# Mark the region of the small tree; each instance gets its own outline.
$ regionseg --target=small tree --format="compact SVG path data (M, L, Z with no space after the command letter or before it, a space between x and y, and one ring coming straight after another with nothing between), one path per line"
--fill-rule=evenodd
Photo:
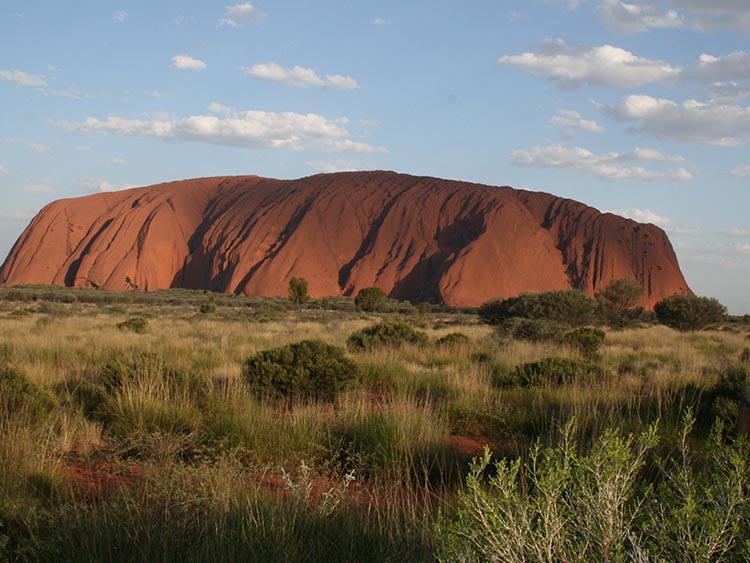
M546 292L528 293L502 300L496 299L486 302L480 306L478 313L482 321L489 324L501 324L510 319L515 318L550 321L575 326L584 326L592 321L595 308L595 300L578 290L556 290Z
M382 289L375 287L368 287L360 290L355 298L355 305L359 310L367 312L374 312L382 310L387 300L387 294Z
M292 277L289 282L288 291L289 298L293 303L301 305L306 303L309 301L308 282L305 278Z
M612 279L609 284L596 294L599 315L602 321L614 327L622 328L631 324L641 316L643 310L640 306L644 291L642 286L635 280L631 278Z
M660 323L682 331L699 330L711 325L723 322L727 313L727 309L717 299L690 295L673 295L657 303L654 307L654 311Z

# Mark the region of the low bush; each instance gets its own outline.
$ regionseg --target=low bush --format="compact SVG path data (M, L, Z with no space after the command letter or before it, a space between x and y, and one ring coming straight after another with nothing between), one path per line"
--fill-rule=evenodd
M117 328L121 330L135 332L133 333L141 334L145 333L148 327L148 323L145 319L138 317L134 317L126 320L117 324Z
M375 287L368 287L360 290L355 298L355 304L358 310L366 312L374 312L381 311L384 309L388 299L387 294L382 289Z
M0 419L22 413L34 419L44 415L51 410L54 405L52 398L32 383L18 370L8 367L0 369Z
M333 400L341 389L354 380L358 372L356 364L347 358L341 348L316 340L307 340L260 352L244 361L242 375L252 391L259 396L279 399L288 398Z
M519 296L502 300L498 299L491 300L481 305L478 311L479 316L482 321L489 324L500 324L513 318L544 320L576 326L582 326L588 324L592 321L595 309L595 303L593 299L582 292L577 290L559 290L535 293L525 293Z
M595 357L604 341L606 334L600 329L588 327L584 327L573 330L564 336L564 342L577 350L585 357L590 359Z
M566 332L570 330L570 326L560 322L543 319L530 319L516 317L505 320L498 328L499 335L512 338L518 340L524 340L536 342L551 341L558 341L562 339Z
M465 335L457 332L453 332L446 335L438 339L435 344L441 347L450 347L464 345L471 343L471 339Z
M384 322L362 329L351 334L347 340L347 345L350 350L355 351L362 351L385 347L397 348L403 345L408 344L419 346L424 346L428 344L429 340L425 332L417 331L407 324L402 322L395 321L393 322Z
M715 298L702 297L690 295L674 295L657 303L653 308L659 322L680 331L700 330L709 326L723 322L728 310Z
M506 368L494 370L492 376L493 384L498 387L527 387L545 385L558 385L589 382L601 378L604 374L602 368L594 363L580 359L551 357L534 362L522 364L513 369Z

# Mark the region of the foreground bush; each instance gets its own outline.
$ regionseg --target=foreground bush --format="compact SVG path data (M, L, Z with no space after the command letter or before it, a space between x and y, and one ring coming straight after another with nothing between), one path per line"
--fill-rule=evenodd
M564 340L567 344L574 348L587 358L591 358L595 357L604 341L605 337L605 332L600 329L588 327L582 327L570 332L565 335Z
M493 375L493 384L498 387L526 387L548 385L558 385L590 382L601 378L604 373L601 367L594 363L584 360L569 358L559 358L553 357L522 364L513 369L499 369Z
M518 340L523 340L535 342L554 341L559 341L570 329L570 325L555 321L543 319L530 319L514 317L502 322L498 328L498 332L500 336L509 337Z
M47 413L52 407L54 403L50 397L25 377L23 373L13 368L0 368L0 420L7 417L23 413L33 420Z
M308 398L332 400L342 388L357 376L357 365L346 357L342 349L317 340L306 340L277 348L260 352L244 362L242 369L243 378L257 395L264 397L283 398Z
M681 331L699 330L724 321L728 310L717 299L690 295L673 295L657 303L653 308L659 322L663 324Z
M489 450L473 464L455 516L436 530L440 539L438 559L444 562L588 562L593 561L617 563L657 561L672 562L692 562L747 561L748 552L744 537L749 523L750 448L746 442L733 445L722 444L719 429L713 434L703 462L690 450L688 436L693 424L692 415L687 416L682 428L678 453L670 460L656 462L661 484L655 489L642 485L649 453L658 444L655 426L638 436L623 437L613 430L605 431L587 456L579 455L573 425L568 425L558 446L553 448L532 447L529 459L503 460L491 464Z
M500 324L512 318L543 320L560 323L572 326L582 326L590 323L593 319L596 304L592 298L577 290L558 290L538 293L525 293L519 296L502 300L498 299L488 301L481 305L478 311L481 321L490 324Z
M421 346L425 346L429 341L427 335L421 331L417 331L407 324L402 322L383 322L360 330L351 334L347 340L347 344L350 350L355 351L361 351L370 350L376 348L387 347L396 348L406 344Z
M630 278L612 279L609 284L596 293L597 315L600 321L614 328L623 328L635 325L641 318L643 314L643 309L640 305L644 291L643 287L634 279Z
M459 346L468 344L471 342L470 338L465 335L461 333L456 332L452 332L440 338L435 342L436 346L448 348L449 347Z

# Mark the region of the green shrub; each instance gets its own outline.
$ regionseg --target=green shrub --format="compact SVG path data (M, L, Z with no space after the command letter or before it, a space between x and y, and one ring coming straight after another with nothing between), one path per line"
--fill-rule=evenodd
M657 303L654 308L658 321L663 324L681 331L699 330L723 322L728 310L717 299L690 295L673 295Z
M606 334L600 329L588 327L583 327L574 330L568 333L564 337L564 341L569 345L577 350L587 358L591 358L595 357L604 341Z
M121 330L130 331L139 334L145 333L148 327L148 323L145 319L138 317L134 317L126 320L117 324L117 328Z
M465 335L461 333L456 332L452 332L438 339L435 344L441 347L450 347L464 345L471 343L471 339Z
M591 362L579 359L550 357L534 362L522 364L511 370L506 368L494 371L492 375L494 385L500 387L525 387L549 385L558 385L589 382L599 379L604 375L601 367Z
M30 418L35 419L42 416L51 410L54 404L50 396L44 392L26 378L23 373L13 368L0 368L0 419L22 413L27 414Z
M407 324L402 322L394 321L390 322L384 322L362 329L351 334L347 340L347 345L350 350L355 351L361 351L384 347L396 348L406 344L410 344L418 346L423 346L427 345L429 341L427 335L421 331L417 331Z
M356 378L358 371L356 364L344 356L344 350L317 340L308 340L261 352L243 362L242 375L252 391L259 396L277 398L292 398L333 400L341 389Z
M215 313L217 309L216 299L214 295L209 295L208 299L200 305L199 310L200 314L208 314Z
M580 326L588 324L592 321L595 309L595 303L593 299L582 292L577 290L558 290L538 293L525 293L519 296L502 300L498 299L488 301L480 306L478 313L482 321L489 324L501 324L506 321L513 318L544 320L575 326Z
M308 291L309 285L307 279L294 277L290 279L288 290L288 295L291 302L300 305L307 303L310 298Z
M566 332L570 329L570 325L555 321L543 319L531 319L514 317L506 320L498 327L498 333L502 336L510 337L517 340L526 340L535 342L550 341L557 341L561 340Z
M600 321L615 328L624 328L636 324L640 319L643 313L643 308L639 306L643 297L644 289L637 281L631 278L612 279L609 284L596 293L597 315Z
M381 311L384 309L387 302L387 294L382 289L375 287L368 287L360 290L355 298L355 304L358 309L365 312L374 312Z

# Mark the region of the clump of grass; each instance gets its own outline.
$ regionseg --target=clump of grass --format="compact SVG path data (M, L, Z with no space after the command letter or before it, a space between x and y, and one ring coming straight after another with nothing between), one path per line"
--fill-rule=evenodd
M121 330L133 332L137 334L142 334L146 332L148 327L148 323L145 318L137 317L133 317L117 324L117 328Z

